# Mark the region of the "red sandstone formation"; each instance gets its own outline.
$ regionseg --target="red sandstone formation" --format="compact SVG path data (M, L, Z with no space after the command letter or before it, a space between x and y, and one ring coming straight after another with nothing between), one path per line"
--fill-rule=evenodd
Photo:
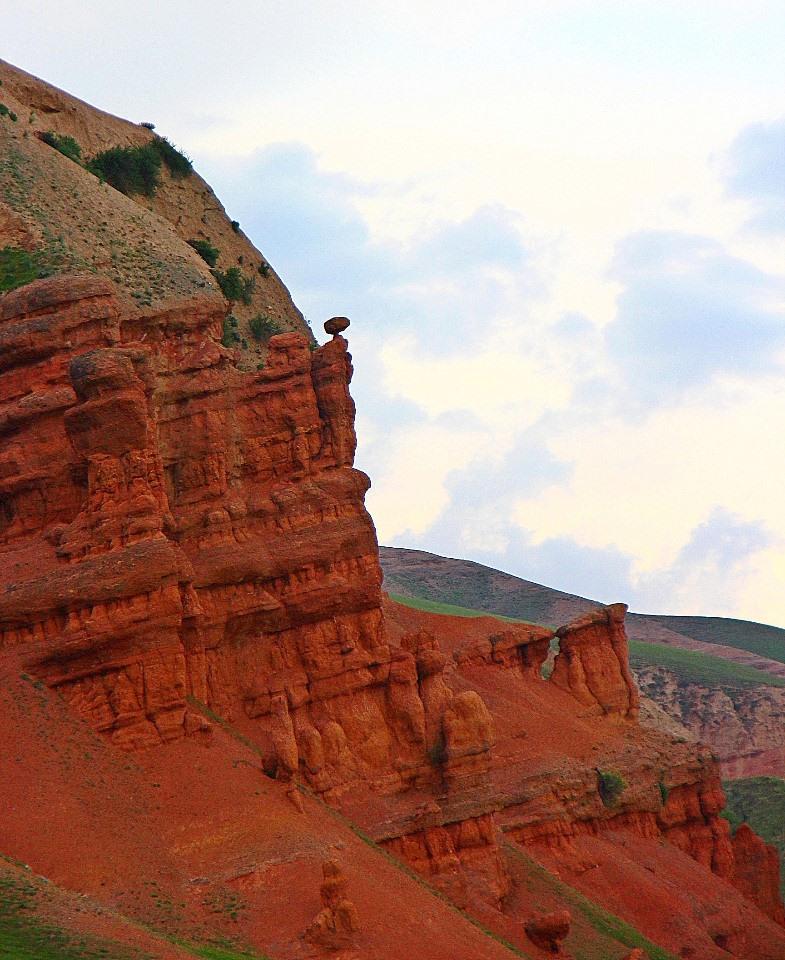
M625 604L615 604L580 617L556 631L560 644L551 679L554 684L568 690L585 706L598 709L604 715L615 717L637 717L639 706L638 690L629 668L628 648L623 619L627 609Z
M359 926L357 911L352 901L347 898L347 880L337 861L326 861L323 865L323 881L320 888L320 894L323 907L306 930L304 939L328 952L343 951L354 943ZM346 958L350 954L342 953Z
M638 694L629 671L623 604L597 610L559 629L431 615L383 602L375 531L363 503L369 480L352 466L355 446L350 357L338 322L331 341L315 350L296 332L270 338L263 368L244 373L220 342L227 306L213 295L167 300L148 312L137 309L106 278L77 274L38 281L0 298L0 725L9 744L18 739L25 749L0 751L5 816L0 822L0 846L35 869L114 904L154 873L194 924L204 924L214 898L245 898L254 907L236 920L249 942L282 960L350 951L346 956L455 958L457 948L480 960L501 960L510 953L432 895L431 886L532 959L559 952L577 932L618 953L619 945L581 917L565 918L564 883L619 914L672 953L708 960L731 954L746 960L782 960L785 947L776 855L747 829L730 838L717 766L706 751L637 726ZM313 920L312 870L337 849L353 888L332 859L323 865L322 909ZM80 748L63 766L48 748L70 739ZM541 673L554 635L560 643L550 681ZM619 794L601 796L597 778L613 773ZM419 935L419 916L434 918L432 938ZM399 869L401 860L428 884Z
M571 918L569 911L564 910L536 917L526 922L525 926L526 934L533 943L548 954L564 956L562 949L562 945L570 930Z

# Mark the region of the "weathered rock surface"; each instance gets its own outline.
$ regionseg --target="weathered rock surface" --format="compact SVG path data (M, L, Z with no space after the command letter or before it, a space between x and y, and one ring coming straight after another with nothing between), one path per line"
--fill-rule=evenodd
M585 614L556 631L559 641L559 653L555 659L551 682L569 691L583 704L597 709L607 716L637 718L639 706L637 687L630 671L627 640L624 628L624 618L627 608L625 604L616 604Z
M564 910L548 914L538 916L526 922L525 926L526 934L533 943L550 954L557 955L562 953L561 947L570 930L571 918L569 911Z
M773 686L751 686L729 689L686 683L672 672L660 667L645 667L636 672L641 691L656 702L671 717L684 726L694 739L710 745L722 763L724 776L728 778L761 775L785 776L785 689Z
M0 298L0 719L6 743L23 734L24 749L0 751L0 849L28 858L72 888L120 899L133 880L135 898L153 871L195 925L227 905L250 942L281 958L415 956L451 960L465 944L472 956L498 960L506 949L433 897L429 883L526 955L562 954L576 926L564 912L566 883L624 916L673 953L709 960L730 952L747 960L782 960L785 948L777 857L749 830L729 835L717 767L707 750L638 726L638 692L629 670L623 605L586 610L557 631L485 618L460 620L405 609L384 601L375 532L363 503L369 480L353 466L355 438L345 317L328 321L333 340L313 351L307 335L290 332L270 338L263 367L247 373L221 341L228 305L206 286L206 269L185 253L186 296L178 285L178 245L168 247L160 217L175 214L177 194L162 192L159 211L136 212L172 275L146 311L131 302L128 273L67 275L39 281ZM51 106L54 129L70 133L88 108L0 66L11 96ZM39 243L34 222L16 208L0 208L0 225L21 245ZM85 130L84 142L100 145L125 126L108 117L98 133ZM40 153L38 142L23 154L50 171L62 160ZM424 945L412 919L427 915L437 935ZM70 739L79 746L61 763L50 748ZM314 875L322 864L321 908L314 917ZM127 222L136 203L126 198L110 204ZM549 681L542 677L550 646L560 646ZM86 172L66 166L62 177L75 186ZM619 786L612 795L597 788L604 777ZM397 857L429 882L415 881ZM177 229L191 231L191 211Z
M329 952L343 951L352 946L359 928L357 909L347 895L347 880L339 864L335 861L326 861L323 865L323 881L320 888L320 895L323 906L305 932L305 939Z

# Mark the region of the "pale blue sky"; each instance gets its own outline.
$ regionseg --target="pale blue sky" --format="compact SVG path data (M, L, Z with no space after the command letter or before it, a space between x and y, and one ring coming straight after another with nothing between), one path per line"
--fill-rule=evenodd
M652 611L736 615L785 624L785 443L785 4L778 2L597 2L377 3L35 2L4 5L1 56L111 112L151 122L188 150L230 210L279 271L316 329L334 312L351 315L361 465L375 481L368 501L382 540L479 560L555 586Z

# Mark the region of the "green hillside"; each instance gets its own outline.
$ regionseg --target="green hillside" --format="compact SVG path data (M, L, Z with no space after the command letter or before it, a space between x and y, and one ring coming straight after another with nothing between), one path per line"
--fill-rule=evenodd
M630 662L633 669L654 666L662 667L672 672L684 683L692 683L708 687L719 687L729 690L733 690L764 685L785 687L785 680L749 666L714 656L700 651L688 650L677 647L635 640L629 640Z
M762 776L728 781L723 784L728 804L723 814L730 822L734 830L745 821L754 831L779 850L781 859L785 861L785 780L779 778ZM781 890L785 896L785 875L781 875Z

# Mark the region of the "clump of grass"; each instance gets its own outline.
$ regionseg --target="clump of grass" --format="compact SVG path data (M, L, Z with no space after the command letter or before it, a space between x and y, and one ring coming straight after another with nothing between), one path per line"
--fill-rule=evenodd
M156 134L149 145L152 149L156 151L171 174L176 179L181 179L191 174L193 169L192 160L165 137Z
M103 151L91 158L87 164L87 169L114 188L129 196L140 194L150 197L154 195L160 181L161 155L149 145L130 147L113 147Z
M16 122L18 118L15 112L11 110L4 103L0 103L0 117L9 117L10 121Z
M229 268L225 272L218 270L213 270L212 272L224 296L229 300L234 302L238 301L246 305L250 305L256 281L252 278L245 278L238 267L234 266Z
M68 158L77 163L81 163L81 148L78 142L72 137L65 135L59 135L52 131L47 131L41 135L41 140Z
M607 807L612 807L616 805L622 793L627 786L626 782L621 775L614 771L608 770L597 770L598 791L603 804Z
M215 247L207 240L195 238L188 241L189 245L195 250L210 267L214 267L220 253L219 249Z
M249 322L249 328L252 335L257 342L268 339L273 336L281 332L281 325L274 319L265 314L260 313L253 317Z
M669 795L669 790L667 786L663 780L658 780L658 786L661 798L663 805L667 803Z
M112 147L97 154L86 165L88 170L119 191L129 196L138 195L153 196L159 186L161 165L165 164L172 176L179 179L192 173L192 161L164 137L155 135L150 142L142 146Z
M38 251L31 252L15 247L6 246L0 249L0 292L5 292L22 286L33 281L50 275L52 271Z
M230 315L225 318L223 323L221 343L225 347L229 348L241 342L237 329L238 322L236 318Z

